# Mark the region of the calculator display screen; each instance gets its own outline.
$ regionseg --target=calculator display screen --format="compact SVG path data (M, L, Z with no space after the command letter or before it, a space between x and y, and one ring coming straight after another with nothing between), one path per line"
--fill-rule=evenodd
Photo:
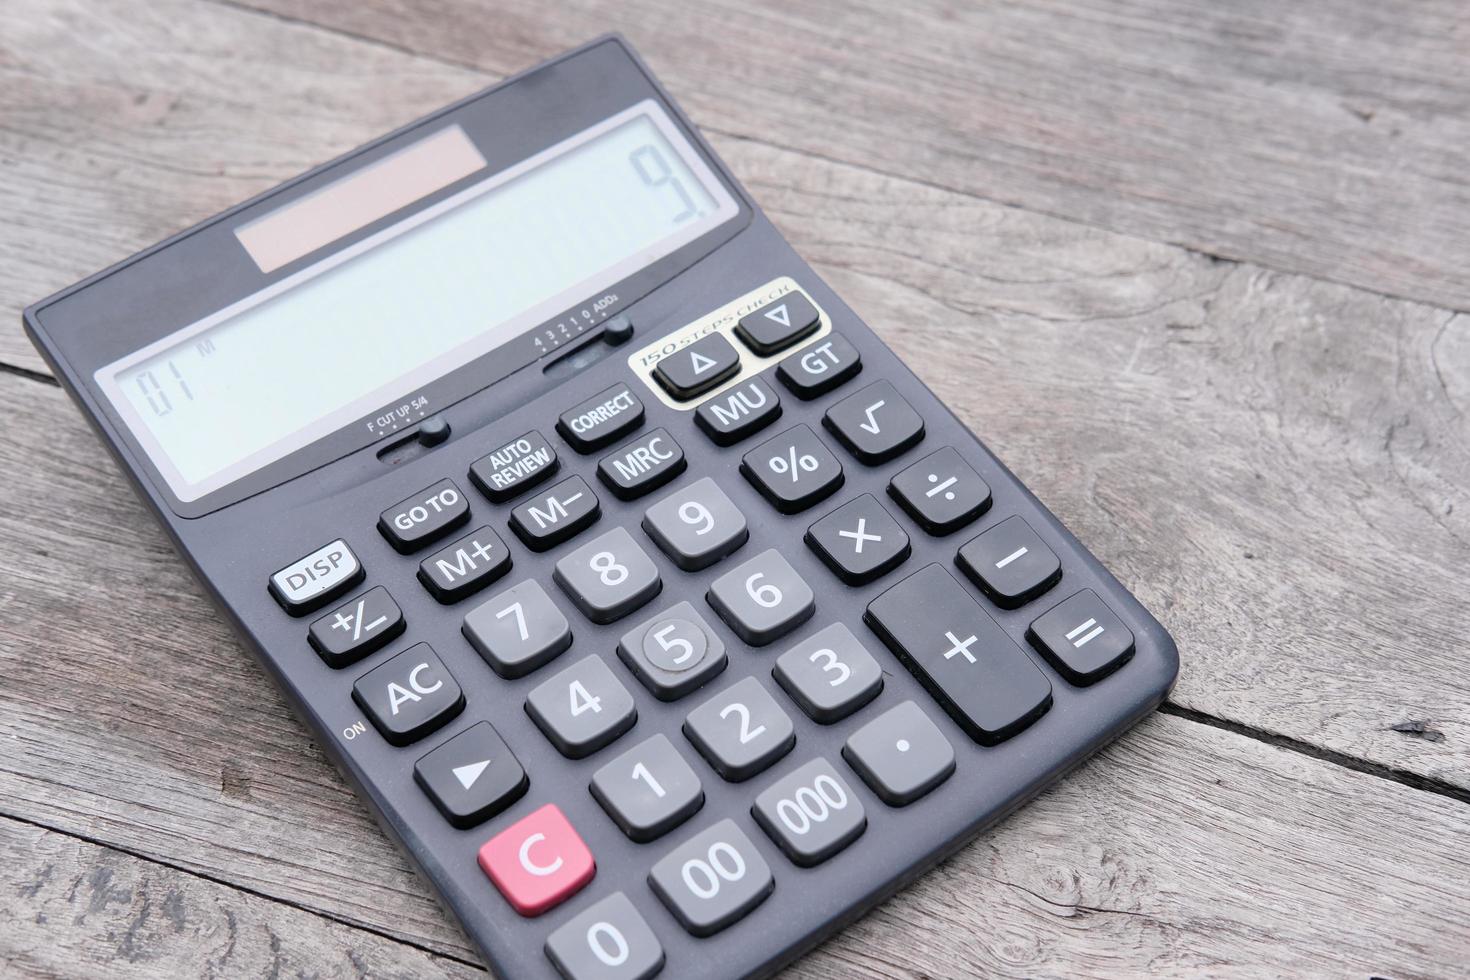
M449 197L97 372L96 379L181 501L195 500L346 425L415 391L475 357L501 350L495 366L511 370L532 362L556 340L535 328L701 236L738 213L738 205L658 104L649 99ZM437 407L411 401L400 415L406 426Z

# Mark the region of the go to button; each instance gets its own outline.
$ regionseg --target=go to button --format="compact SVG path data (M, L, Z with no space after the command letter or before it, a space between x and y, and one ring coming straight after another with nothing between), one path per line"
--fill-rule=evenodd
M546 804L487 841L478 851L478 864L520 915L529 917L539 915L564 901L587 884L595 874L595 863L592 854L557 805Z

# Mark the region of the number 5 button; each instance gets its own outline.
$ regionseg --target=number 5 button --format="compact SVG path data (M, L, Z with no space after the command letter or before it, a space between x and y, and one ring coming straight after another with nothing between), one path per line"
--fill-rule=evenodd
M713 582L706 599L728 626L745 642L760 647L772 642L807 620L816 609L812 590L776 549L768 549Z
M652 889L691 934L702 937L712 935L736 922L764 901L774 889L774 880L769 866L746 835L729 819L725 819L680 845L653 866L649 878Z

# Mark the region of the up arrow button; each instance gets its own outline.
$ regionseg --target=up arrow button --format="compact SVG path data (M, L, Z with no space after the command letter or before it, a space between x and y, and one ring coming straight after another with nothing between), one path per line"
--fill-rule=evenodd
M653 371L653 375L664 389L674 398L683 401L695 398L734 376L740 370L740 358L736 349L723 334L711 333L680 350L660 360Z

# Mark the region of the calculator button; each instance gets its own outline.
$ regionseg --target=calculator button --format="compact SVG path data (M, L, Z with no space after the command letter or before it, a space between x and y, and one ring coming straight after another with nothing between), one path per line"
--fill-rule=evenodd
M637 842L647 842L665 834L697 812L704 802L704 794L696 774L665 735L657 734L635 746L601 768L594 774L590 788L592 794L628 837Z
M451 824L461 829L473 826L502 811L525 793L529 781L524 769L489 722L479 722L417 760L414 769L415 780Z
M732 553L745 543L749 535L746 519L713 478L705 477L664 498L646 510L642 523L643 529L668 556L684 571L695 571L711 565Z
M601 460L598 467L599 478L620 500L633 500L666 484L685 470L686 462L683 450L665 429L658 428L641 436L616 450Z
M435 599L444 604L453 603L496 581L510 570L512 562L508 549L500 537L488 527L482 527L426 558L420 564L417 577Z
M793 344L818 329L821 323L818 311L809 299L801 292L792 292L741 318L735 329L736 334L751 350L762 356L769 356Z
M494 836L479 849L477 863L520 915L528 917L540 915L575 894L593 878L596 868L591 852L559 808L553 804L546 804Z
M776 549L770 549L743 563L714 582L707 594L707 600L724 621L742 640L754 646L766 645L800 625L814 614L815 604L813 591Z
M618 655L645 687L659 700L672 701L687 695L724 670L727 664L727 653L723 642L689 602L681 602L623 635L618 647Z
M1091 589L1086 589L1068 598L1033 622L1027 632L1027 638L1070 683L1081 686L1094 683L1126 663L1134 654L1134 635Z
M464 707L465 699L457 682L427 643L418 643L388 660L359 678L353 685L353 699L390 743L401 746L409 744L433 732L458 715Z
M810 868L825 861L860 837L867 825L865 811L859 799L828 761L817 757L773 784L757 796L752 811L757 822L795 864Z
M531 498L512 510L509 523L512 529L525 545L533 551L544 551L570 538L596 521L600 514L600 504L595 494L580 476L572 476Z
M990 746L1015 735L1045 713L1052 703L1051 683L1032 660L942 566L932 563L898 583L869 604L864 618L972 739Z
M824 416L824 424L855 457L869 465L880 464L899 455L920 441L925 433L924 421L888 380L873 383L838 402Z
M526 710L535 723L563 755L569 758L582 758L612 742L634 725L637 715L632 696L598 655L591 655L558 673L533 689L527 698Z
M689 933L700 937L712 935L731 925L760 905L774 890L774 880L769 866L750 840L731 819L724 819L680 845L653 866L649 876L649 885Z
M528 579L483 602L467 614L462 625L462 633L492 669L502 677L513 678L525 675L549 662L571 646L572 635L567 619L538 582Z
M644 414L644 406L626 383L619 382L583 402L560 416L557 425L558 433L579 452L586 454L608 445L641 424Z
M798 644L778 658L773 669L774 679L813 720L823 724L831 724L846 717L876 697L883 687L882 669L876 660L845 624L837 623L825 628Z
M955 771L955 753L952 745L939 729L913 701L905 701L872 720L849 737L843 749L844 758L882 800L891 807L907 806L945 781Z
M701 404L695 412L696 423L705 434L719 446L731 445L753 434L776 420L783 413L777 393L760 377L754 377Z
M948 534L973 521L988 510L992 501L991 490L982 478L965 462L953 447L944 447L902 470L889 484L888 493L929 534L938 536Z
M992 602L1005 609L1017 608L1048 590L1061 578L1062 572L1058 557L1020 516L1012 516L992 527L961 547L956 563Z
M653 376L672 397L681 401L689 400L717 386L737 373L740 366L739 352L721 333L711 333L675 353L659 360L653 371Z
M663 948L649 926L623 892L615 892L597 902L554 931L547 939L544 951L565 980L649 980L660 972L666 959Z
M833 334L784 359L777 368L777 376L786 387L803 400L810 400L836 388L856 375L861 369L861 359L856 349L842 337Z
M805 535L806 542L843 581L851 585L860 585L874 580L901 564L911 552L909 537L872 494L862 494L812 525Z
M309 630L309 642L329 667L340 668L355 662L380 648L403 632L405 623L401 610L384 587L378 586L349 601L312 623Z
M379 530L395 549L402 553L410 553L469 521L470 513L468 502L452 480L444 479L389 508L380 515L378 524Z
M683 726L684 733L717 772L725 779L732 782L743 781L768 767L791 750L796 741L792 721L755 677L747 677L721 692L690 712Z
M652 599L661 591L662 583L656 566L625 528L619 527L606 532L556 562L553 578L584 614L595 623L604 624L612 622L634 611Z
M471 464L470 477L475 486L494 503L503 503L550 477L558 469L558 459L555 450L540 432L532 430L502 446Z
M811 429L806 424L799 424L770 439L744 455L741 466L742 473L771 504L782 513L791 514L806 509L835 492L844 482L842 466Z
M274 573L269 580L269 592L290 615L299 616L319 608L357 585L364 577L363 567L347 543L339 538L321 547Z

